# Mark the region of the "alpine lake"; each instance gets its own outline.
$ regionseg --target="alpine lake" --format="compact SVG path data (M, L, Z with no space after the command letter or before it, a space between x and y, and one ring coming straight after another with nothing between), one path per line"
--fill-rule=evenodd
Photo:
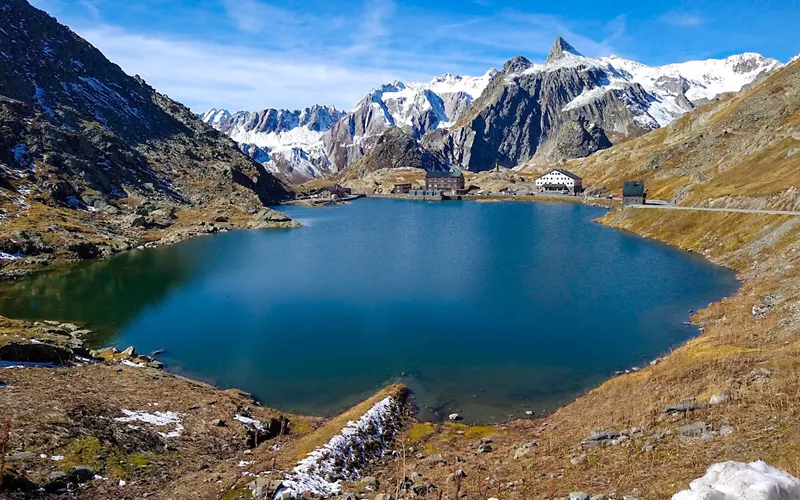
M699 333L688 321L692 312L737 291L736 275L696 255L594 223L606 210L581 204L504 202L490 203L361 199L349 204L317 208L287 206L278 208L305 225L300 229L229 232L42 273L0 286L0 314L14 318L81 322L94 331L93 346L135 346L141 354L163 349L160 359L171 372L250 392L266 406L303 414L333 415L391 383L402 382L413 391L421 419L436 420L455 412L471 423L492 423L556 409L621 370L643 365Z

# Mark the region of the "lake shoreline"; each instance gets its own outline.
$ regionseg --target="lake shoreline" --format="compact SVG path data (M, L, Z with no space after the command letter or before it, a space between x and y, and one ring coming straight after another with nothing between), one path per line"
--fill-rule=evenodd
M741 262L737 264L712 250L688 244L675 238L667 238L653 230L664 224L659 221L642 221L643 211L627 212L611 212L596 221L611 228L623 229L640 236L699 253L712 262L735 270L742 285L735 294L712 304L696 313L691 322L703 330L699 336L677 346L654 366L648 366L636 373L610 378L551 414L534 419L523 419L495 425L474 427L481 435L491 435L498 446L512 446L507 441L517 442L537 436L541 429L553 429L547 433L556 444L551 444L548 454L569 459L570 450L557 443L574 443L578 436L587 434L590 429L608 425L596 410L616 405L625 413L632 403L649 407L649 401L663 389L654 390L648 386L656 373L669 373L681 378L694 370L683 366L687 361L687 353L694 360L692 352L704 352L708 343L719 336L720 317L724 325L741 317L741 313L731 314L730 302L752 302L753 271ZM417 424L412 424L405 432L403 439L415 439L419 446L448 453L439 438L452 435L455 423L426 423L424 438L417 438ZM757 447L764 452L760 456L793 473L797 474L785 460L780 449L765 442ZM640 464L641 470L636 472L637 477L653 479L647 491L664 491L664 474ZM702 460L690 467L680 465L670 476L670 481L687 481L704 468L706 462ZM580 467L568 470L566 484L584 484L588 479ZM713 460L718 461L722 458L745 458L733 450L714 452ZM697 412L711 413L704 418L717 422L721 416L713 416L722 411L724 415L728 408L723 406ZM689 386L697 386L697 381L685 381L668 389L671 394L681 391L682 383L687 384L686 393L695 392ZM618 454L613 448L604 452L612 462ZM767 350L756 355L765 362L770 359ZM25 369L41 373L41 377L48 377L48 369ZM142 368L122 367L122 373L126 374ZM736 430L745 434L749 432L742 422ZM230 392L213 386L212 391L222 393ZM655 398L661 402L671 400L660 395ZM68 370L88 370L91 365ZM473 427L468 425L454 428L468 430ZM627 491L624 486L618 484L617 491ZM713 220L718 214L702 215ZM707 358L703 355L697 360L704 363ZM641 421L643 417L635 417L632 421ZM425 472L436 478L434 471ZM721 315L720 307L727 313ZM744 411L737 404L738 412ZM616 485L620 479L613 478ZM651 423L646 428L659 424Z

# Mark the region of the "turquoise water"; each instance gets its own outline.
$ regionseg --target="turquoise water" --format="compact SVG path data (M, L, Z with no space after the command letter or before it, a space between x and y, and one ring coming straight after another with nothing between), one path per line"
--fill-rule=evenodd
M605 210L578 204L446 202L442 203L365 199L343 206L319 208L285 207L286 213L306 224L302 229L230 232L157 249L133 252L0 287L0 314L16 317L83 321L99 332L98 344L135 345L140 352L165 349L162 359L170 370L253 393L266 405L300 413L333 414L388 383L401 381L413 388L424 418L437 419L457 410L471 422L495 422L531 409L539 413L557 407L621 369L643 364L698 333L686 324L690 312L736 291L734 274L690 254L591 222Z

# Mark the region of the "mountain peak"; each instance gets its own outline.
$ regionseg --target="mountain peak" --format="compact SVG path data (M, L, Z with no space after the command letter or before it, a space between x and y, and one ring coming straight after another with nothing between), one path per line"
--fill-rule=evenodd
M558 36L555 41L554 45L551 49L547 58L546 63L552 62L562 58L567 54L582 56L573 46L560 36Z

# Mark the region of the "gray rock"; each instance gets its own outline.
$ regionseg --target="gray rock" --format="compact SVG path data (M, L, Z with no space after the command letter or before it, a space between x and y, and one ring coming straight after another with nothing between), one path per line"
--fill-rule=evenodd
M691 402L675 405L669 406L664 409L664 413L668 414L677 413L683 413L706 408L710 405L706 402Z
M705 434L710 430L710 426L704 422L697 422L682 426L677 429L677 433L679 436L696 438L694 437L700 437Z
M67 488L69 481L69 476L65 471L58 470L49 474L45 479L43 483L45 490L52 492L56 492Z
M646 444L642 449L642 453L647 453L651 452L655 450L655 445L651 444Z
M375 496L374 500L394 500L392 495L390 494L384 494L382 493Z
M446 464L446 461L441 454L435 454L429 456L425 458L425 462L432 464Z
M135 357L136 355L136 351L134 346L129 346L121 352L121 354L127 357Z
M593 430L588 437L581 442L581 445L585 448L590 448L602 445L616 445L620 443L619 439L620 433L613 429L606 430Z
M24 452L16 452L11 454L7 454L5 457L6 462L21 462L35 460L40 456L37 454L32 452L28 452L22 451Z
M607 496L604 494L598 494L591 497L590 500L607 500Z
M487 443L483 443L478 447L478 451L481 453L488 453L493 451L493 449L491 445Z
M721 436L726 437L732 435L735 431L734 427L725 425L727 426L722 426L719 431Z
M568 495L569 500L590 500L589 494L585 492L573 492Z
M79 483L84 483L89 481L93 479L95 474L93 469L88 466L75 466L69 474L69 480Z
M585 454L581 454L579 455L571 458L570 461L571 464L576 466L586 462L587 460L587 455Z
M366 476L361 479L361 483L365 486L369 488L376 489L379 487L379 483L378 479L374 476Z

